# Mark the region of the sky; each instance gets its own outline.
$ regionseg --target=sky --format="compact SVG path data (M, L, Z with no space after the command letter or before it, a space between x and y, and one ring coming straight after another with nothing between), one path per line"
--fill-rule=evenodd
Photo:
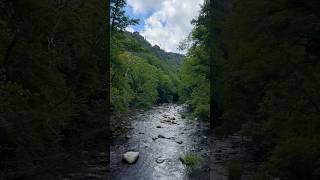
M197 17L201 8L200 6L203 2L203 0L127 0L127 5L125 9L128 16L132 18L140 18L140 24L138 25L128 27L127 30L131 32L137 31L149 41L153 45L158 45L163 49L169 52L173 52L185 54L186 51L179 51L177 48L180 42L186 38L191 31L193 27L190 23L192 19Z

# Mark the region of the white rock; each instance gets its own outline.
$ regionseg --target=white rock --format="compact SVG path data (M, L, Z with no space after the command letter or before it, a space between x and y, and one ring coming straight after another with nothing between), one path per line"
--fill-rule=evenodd
M135 163L139 156L139 152L138 152L128 151L130 152L126 152L123 156L123 158L127 163L131 164Z

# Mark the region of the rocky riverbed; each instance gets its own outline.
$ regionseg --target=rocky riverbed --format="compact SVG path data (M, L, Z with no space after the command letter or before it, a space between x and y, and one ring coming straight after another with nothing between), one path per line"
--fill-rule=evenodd
M124 119L113 119L113 136L110 148L110 178L116 180L191 180L195 179L207 180L211 179L218 180L223 180L228 179L228 164L233 161L247 162L240 167L242 176L242 179L248 179L251 175L250 170L253 169L254 163L250 163L250 157L248 157L244 144L243 138L237 135L222 139L216 138L209 128L209 123L201 121L195 120L185 115L186 108L176 104L162 104L145 111L139 110L132 112ZM195 166L188 166L180 159L189 153L198 160ZM127 158L127 153L139 155L135 158L130 156L129 163L124 160L124 153ZM136 161L132 164L132 157ZM121 131L120 126L124 127Z
M74 169L73 173L68 173L62 177L56 176L56 179L71 180L89 179L136 180L210 180L224 180L228 179L230 162L241 162L240 171L243 180L250 179L257 164L253 160L253 158L248 156L249 153L245 145L246 140L237 135L232 136L222 139L217 137L209 128L209 123L201 121L195 120L185 115L186 107L174 104L163 104L148 110L132 110L127 114L118 119L114 117L111 122L112 140L110 146L110 161L107 153L101 152L90 153L86 151L81 151L81 156L80 161ZM183 158L187 155L192 155L198 162L192 165L185 165L189 163ZM108 165L110 163L110 170Z
M210 141L208 137L209 133L209 124L205 122L196 121L180 114L184 112L185 107L174 104L164 104L156 106L152 109L147 111L140 111L130 117L130 123L127 132L120 135L114 138L111 147L110 158L111 162L110 166L112 179L125 180L129 179L144 180L161 179L168 180L172 179L177 180L182 180L189 179L193 171L199 171L206 175L202 180L209 179L209 161L210 157L209 144ZM139 152L139 157L135 164L130 164L123 162L123 154L129 151ZM197 157L199 161L196 166L191 167L183 164L180 159L186 154L191 154Z

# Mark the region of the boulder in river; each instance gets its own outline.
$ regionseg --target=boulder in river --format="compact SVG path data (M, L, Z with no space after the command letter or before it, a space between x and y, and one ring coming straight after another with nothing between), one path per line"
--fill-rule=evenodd
M127 163L132 164L136 162L139 156L139 152L129 151L130 152L126 152L123 156L123 158Z
M163 128L159 125L157 126L155 127L157 128Z
M175 141L176 143L181 144L184 142L182 141Z

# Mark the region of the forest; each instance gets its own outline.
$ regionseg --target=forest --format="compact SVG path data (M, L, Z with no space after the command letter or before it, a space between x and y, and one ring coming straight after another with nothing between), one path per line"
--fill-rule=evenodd
M132 19L125 14L126 0L110 0L110 14L106 9L106 2L97 0L86 1L46 0L26 0L20 1L0 0L0 179L49 179L67 171L66 166L76 168L75 164L84 163L83 155L97 151L104 152L104 165L110 163L106 156L113 133L109 128L109 114L117 119L136 109L141 110L141 114L145 111L162 104L186 105L190 111L187 115L192 121L189 130L201 130L200 122L210 123L212 136L222 139L236 134L248 140L244 146L252 149L251 153L258 166L252 170L252 179L259 180L279 179L284 180L320 180L320 50L320 1L314 0L225 0L205 1L198 16L190 22L193 26L192 32L180 44L179 49L188 51L185 55L165 51L157 45L152 45L139 33L126 31L127 26L139 24L139 19ZM155 139L159 140L173 140L160 133ZM186 144L185 139L171 142L180 145ZM169 119L170 127L176 126L177 122ZM181 122L186 117L177 116ZM242 161L239 168L248 162ZM228 179L240 179L241 174L235 178Z
M186 103L190 105L193 116L203 120L210 120L215 134L222 136L227 136L239 133L243 136L251 139L246 146L254 146L254 155L259 165L252 179L279 179L315 180L320 178L320 114L319 107L320 71L319 57L320 31L319 1L313 0L300 1L294 0L281 0L277 1L259 0L232 0L224 1L220 0L212 2L206 1L198 17L190 22L195 26L190 35L181 43L180 49L189 49L179 69L179 84L177 90L180 103Z
M320 5L319 1L313 0L300 1L296 0L281 0L277 1L261 0L219 0L212 3L206 2L198 19L193 22L195 26L192 33L193 45L189 51L190 59L185 61L182 67L182 72L186 70L185 77L192 93L192 101L195 106L195 111L206 112L207 99L195 95L198 91L202 93L208 91L207 82L211 81L211 111L210 111L215 133L227 136L237 132L251 139L250 144L256 149L255 154L260 165L255 173L254 179L291 179L308 180L320 178L320 141L319 130L320 124L319 103L320 97L319 70L320 66L319 61L320 20L319 11ZM187 78L187 74L196 73L198 75ZM206 69L210 64L210 74Z
M111 70L110 75L111 93L111 97L110 101L111 105L111 113L115 115L121 113L125 112L130 108L137 108L146 109L151 107L155 104L160 103L176 102L179 100L178 91L181 82L177 74L179 65L183 60L184 56L179 54L172 53L168 53L156 46L153 46L147 41L137 32L132 33L119 29L115 29L110 33L113 33L111 37Z
M0 179L49 179L62 173L60 167L71 162L78 164L82 162L79 154L80 150L104 149L108 135L107 122L108 103L107 96L109 90L106 83L107 67L107 35L108 25L101 22L107 22L108 15L104 1L96 0L87 1L29 0L18 1L6 0L0 0L0 139Z

